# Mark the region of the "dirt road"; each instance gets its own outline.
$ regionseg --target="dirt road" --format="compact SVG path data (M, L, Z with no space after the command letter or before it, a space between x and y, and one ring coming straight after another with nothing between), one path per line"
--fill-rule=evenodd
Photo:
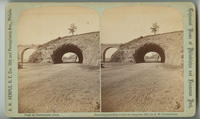
M124 65L109 64L105 64L105 68L102 68L102 111L107 112L173 112L177 112L184 111L184 88L183 73L181 67L173 66L169 66L165 64L159 63L142 63L138 64Z
M36 113L53 112L94 112L99 111L99 94L100 96L99 89L100 91L99 84L99 69L96 67L91 67L79 64L71 64L53 64L45 65L29 64L25 64L24 69L19 69L19 83L18 81L19 91L18 97L19 101L18 107L20 113L33 113L38 112Z

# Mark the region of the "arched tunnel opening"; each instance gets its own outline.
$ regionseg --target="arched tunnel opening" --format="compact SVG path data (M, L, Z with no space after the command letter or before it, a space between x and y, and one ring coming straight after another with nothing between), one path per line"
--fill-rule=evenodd
M157 52L153 52L151 51L147 53L146 53L144 57L144 61L147 63L160 63L161 62L161 58L159 54Z
M135 51L134 58L136 63L145 63L145 57L148 53L152 53L150 54L153 55L152 52L156 53L155 54L155 55L157 62L164 63L165 61L165 53L163 47L162 49L159 45L152 43L148 43L150 44L146 44L139 48Z
M37 49L28 48L24 49L21 53L21 63L26 63L30 62L30 57L33 53L33 52L37 51L35 50Z
M33 48L26 48L24 49L23 49L21 53L18 53L18 69L22 69L24 67L24 63L31 63L31 58L30 58L32 54L37 50Z
M82 50L75 45L71 44L66 44L68 45L62 45L62 46L58 48L54 51L53 52L52 57L51 55L54 64L61 63L65 62L63 59L65 55L65 54L69 53L73 53L76 58L75 59L73 62L80 63L84 62L83 61L83 57Z
M62 62L65 63L78 63L79 62L79 58L78 57L75 53L71 52L69 52L65 53L62 57Z
M112 55L118 50L117 48L110 47L106 48L103 52L103 62L110 62L111 60Z

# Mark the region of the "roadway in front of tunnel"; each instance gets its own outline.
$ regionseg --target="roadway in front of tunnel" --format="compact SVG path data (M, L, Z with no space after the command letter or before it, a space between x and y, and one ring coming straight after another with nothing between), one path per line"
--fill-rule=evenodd
M18 99L18 105L19 113L52 113L73 112L96 112L100 111L100 104L99 100L100 92L99 70L98 68L85 65L76 63L72 63L50 64L31 64L27 63L29 64L24 64L23 69L19 69L18 78L18 92L19 90Z
M102 85L101 83L102 89L102 111L105 112L184 112L184 88L183 69L179 66L168 65L163 63L148 63L128 64L126 65L114 63L105 63L104 66L106 68L102 68Z

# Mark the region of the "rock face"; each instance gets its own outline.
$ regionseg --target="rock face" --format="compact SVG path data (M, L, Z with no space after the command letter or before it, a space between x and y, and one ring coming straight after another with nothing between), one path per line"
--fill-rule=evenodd
M82 63L88 65L98 65L100 64L99 60L100 58L99 41L100 37L99 36L99 32L92 32L83 34L68 36L64 37L60 37L54 40L48 42L37 47L39 48L30 56L29 61L33 63L62 63L62 57L65 53L69 52L73 52L74 53L78 56L79 60L79 63Z
M112 55L111 60L113 62L117 62L130 63L128 62L136 63L140 63L144 62L144 58L145 54L152 51L152 52L156 52L160 55L161 59L161 63L162 62L173 65L182 65L183 63L183 31L178 31L174 32L160 34L147 36L138 38L124 44L120 45L119 49Z

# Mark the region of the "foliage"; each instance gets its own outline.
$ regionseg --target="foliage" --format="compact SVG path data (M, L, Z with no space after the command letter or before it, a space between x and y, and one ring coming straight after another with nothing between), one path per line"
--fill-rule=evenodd
M68 29L70 34L74 35L75 31L76 33L77 27L74 25L76 24L71 24L69 29L68 27Z
M158 32L159 28L158 24L156 23L157 22L153 23L151 28L150 28L152 33L154 33L154 35Z

